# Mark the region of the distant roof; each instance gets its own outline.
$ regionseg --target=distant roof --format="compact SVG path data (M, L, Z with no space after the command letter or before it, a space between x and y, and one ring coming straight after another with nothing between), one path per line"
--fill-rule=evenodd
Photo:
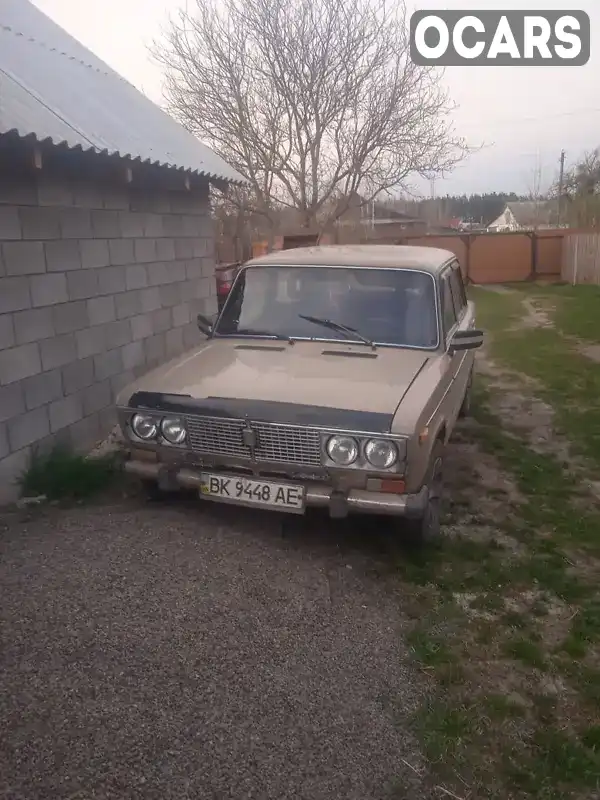
M236 183L244 182L242 176L205 145L27 0L0 0L0 135L13 132L22 137L31 136L40 142L49 140L54 144L94 151L162 166L174 167L204 176Z
M326 245L328 246L304 247L277 251L251 260L245 266L277 265L282 266L329 266L352 267L406 268L423 270L435 274L451 259L455 257L454 252L426 246L366 245Z
M524 227L551 223L555 211L555 207L553 203L548 201L517 201L513 202L508 202L507 206L510 210L515 218L517 224Z

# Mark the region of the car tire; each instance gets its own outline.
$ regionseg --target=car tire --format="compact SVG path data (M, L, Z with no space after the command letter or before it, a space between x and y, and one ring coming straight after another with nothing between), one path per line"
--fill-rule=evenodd
M443 484L444 444L440 438L435 444L430 459L426 481L429 491L426 507L422 515L416 518L408 518L404 520L404 537L407 543L411 546L419 548L434 544L439 538L441 534L441 527L443 492Z
M459 412L459 418L465 418L471 415L472 398L473 370L471 370L467 384L466 390Z

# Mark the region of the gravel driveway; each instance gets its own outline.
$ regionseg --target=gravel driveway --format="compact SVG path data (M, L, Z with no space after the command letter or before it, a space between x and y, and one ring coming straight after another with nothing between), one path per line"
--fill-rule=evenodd
M1 591L0 798L56 800L226 798L367 800L391 797L423 799L427 791L403 761L418 765L420 759L407 722L422 697L403 642L402 601L377 571L385 557L373 544L373 521L343 527L322 517L292 518L213 506L202 510L194 503L152 507L131 498L98 506L37 512L24 521L20 515L0 515Z

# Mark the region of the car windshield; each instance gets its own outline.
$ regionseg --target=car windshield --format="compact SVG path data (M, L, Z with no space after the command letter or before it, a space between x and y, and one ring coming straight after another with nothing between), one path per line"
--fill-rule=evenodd
M401 268L393 269L330 267L304 267L263 266L243 269L231 292L215 330L216 336L270 336L280 338L291 338L370 342L406 347L433 348L439 343L434 280L430 274Z

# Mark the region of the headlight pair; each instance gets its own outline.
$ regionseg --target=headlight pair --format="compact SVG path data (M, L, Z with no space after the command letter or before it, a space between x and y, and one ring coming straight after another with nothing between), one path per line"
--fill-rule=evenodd
M131 419L131 427L135 435L142 440L148 441L157 437L159 432L166 441L174 445L178 445L183 443L186 437L186 431L184 423L182 419L177 417L165 417L160 420L150 415L136 413Z
M345 467L350 467L356 462L361 454L360 442L352 436L334 435L329 438L326 445L326 451L329 458L337 465ZM397 445L393 442L381 439L370 439L365 443L363 451L365 459L369 465L377 469L384 470L389 469L397 463L399 455Z

